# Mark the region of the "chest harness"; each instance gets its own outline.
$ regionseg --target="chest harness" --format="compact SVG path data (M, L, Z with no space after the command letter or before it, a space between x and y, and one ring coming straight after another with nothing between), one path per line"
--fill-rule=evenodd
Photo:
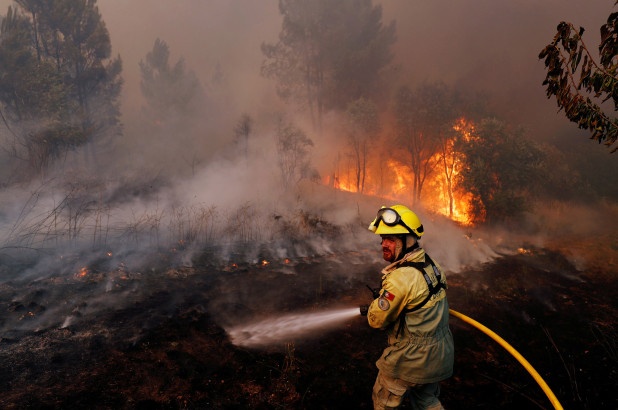
M425 253L425 262L412 262L406 261L397 266L399 267L412 267L420 271L426 281L429 291L428 296L420 303L413 307L402 310L399 316L399 327L396 334L396 338L398 338L405 324L405 318L407 314L415 311L421 308L436 294L442 289L446 289L445 285L441 280L441 274L434 261ZM431 265L438 282L434 287L431 279L425 270L425 268Z

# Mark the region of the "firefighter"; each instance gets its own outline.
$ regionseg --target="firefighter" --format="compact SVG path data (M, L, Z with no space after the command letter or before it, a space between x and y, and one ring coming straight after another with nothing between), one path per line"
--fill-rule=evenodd
M413 409L443 409L438 397L440 390L439 382L450 377L453 373L454 351L453 339L449 326L449 309L446 294L447 281L442 268L429 257L417 242L423 234L423 227L417 215L403 205L395 205L389 208L381 207L376 218L369 226L369 230L381 236L383 257L390 264L383 269L381 288L374 290L374 300L369 307L361 307L361 313L366 313L370 327L387 330L388 336L388 346L376 364L379 370L372 396L375 409L394 409L401 404L405 396L409 395Z

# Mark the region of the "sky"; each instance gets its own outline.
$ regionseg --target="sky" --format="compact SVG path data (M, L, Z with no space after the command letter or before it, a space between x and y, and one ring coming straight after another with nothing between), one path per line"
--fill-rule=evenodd
M538 58L539 52L552 40L558 23L564 20L587 29L584 39L595 50L600 40L599 29L613 9L613 1L550 0L546 1L524 0L497 1L493 0L451 1L446 0L426 1L387 0L382 2L385 21L396 20L399 41L396 48L398 59L404 66L403 71L416 80L441 80L451 84L462 84L471 92L481 92L490 95L504 117L513 123L531 129L540 134L560 132L572 128L561 114L557 115L555 102L546 98L542 82L545 76L544 65Z
M482 92L490 95L506 119L542 134L551 134L574 129L557 111L555 101L546 99L543 87L544 65L537 57L542 48L551 41L558 23L564 19L587 29L584 39L595 50L600 38L599 29L613 9L614 1L550 0L514 0L506 1L484 0L455 1L451 0L385 0L380 2L383 8L383 22L396 21L398 41L394 49L397 63L401 65L399 82L413 85L425 80L440 80L452 85L462 84L472 92ZM264 42L275 43L282 24L276 0L181 0L172 2L159 0L99 0L98 5L111 34L114 52L120 54L124 61L125 101L128 107L139 106L139 74L138 63L152 47L157 36L169 43L173 61L182 56L202 81L208 81L218 63L229 81L238 111L257 111L272 105L274 84L258 75L263 58L259 46Z
M544 65L537 57L541 49L552 40L558 22L565 20L586 28L584 40L594 50L599 42L599 29L613 9L614 0L585 1L581 0L513 0L507 1L485 0L383 0L373 2L383 6L383 23L396 22L398 42L395 46L396 63L399 67L396 82L413 85L425 80L439 80L451 85L462 85L472 93L487 93L505 119L532 130L540 136L575 131L557 110L555 102L546 98L543 87ZM235 112L258 113L280 103L274 93L274 84L260 76L259 70L263 57L259 48L263 42L275 43L282 21L275 0L100 0L98 6L111 35L113 54L122 56L125 83L122 99L125 118L141 106L139 61L151 50L156 37L166 41L170 47L172 63L182 57L206 86L219 66L223 71L232 95ZM0 10L5 10L12 1L0 0Z

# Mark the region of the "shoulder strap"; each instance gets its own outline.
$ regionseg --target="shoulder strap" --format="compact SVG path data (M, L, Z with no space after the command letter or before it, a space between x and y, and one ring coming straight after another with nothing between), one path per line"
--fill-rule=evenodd
M425 258L425 263L419 262L410 262L406 261L399 265L399 267L413 267L423 274L423 276L426 281L429 291L428 296L421 302L415 306L409 309L404 309L400 314L399 327L396 336L398 338L405 324L405 316L409 313L413 312L421 308L430 300L432 296L438 293L442 289L446 288L444 284L441 280L441 274L439 270L432 259L426 253ZM438 283L434 286L428 274L426 273L425 268L431 264Z

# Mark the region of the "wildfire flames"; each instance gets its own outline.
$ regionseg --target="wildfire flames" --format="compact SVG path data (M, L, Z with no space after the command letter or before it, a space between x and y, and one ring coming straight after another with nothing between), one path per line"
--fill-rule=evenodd
M89 271L90 270L86 267L82 267L76 275L76 277L84 277L88 275Z
M262 259L257 262L256 261L256 266L265 267L269 266L272 262L265 259ZM232 263L232 264L223 269L229 271L233 271L240 268L239 264L235 263ZM276 261L274 262L275 264L282 263L287 265L292 263L291 259L285 258L284 260L280 261Z
M462 138L465 142L470 139L475 128L473 123L464 118L460 118L452 128L456 132L454 136L444 142L444 149L432 156L428 163L433 166L433 170L427 176L423 186L421 199L427 208L431 211L445 216L464 225L471 225L472 221L470 213L472 197L471 193L463 192L457 185L457 176L461 170L461 160L454 149L455 139ZM413 204L412 195L414 174L409 166L395 159L387 159L386 164L367 164L365 184L361 190L363 194L378 196L392 200L408 202ZM353 192L359 192L357 176L352 166L339 166L338 170L324 179L324 183L342 191Z

